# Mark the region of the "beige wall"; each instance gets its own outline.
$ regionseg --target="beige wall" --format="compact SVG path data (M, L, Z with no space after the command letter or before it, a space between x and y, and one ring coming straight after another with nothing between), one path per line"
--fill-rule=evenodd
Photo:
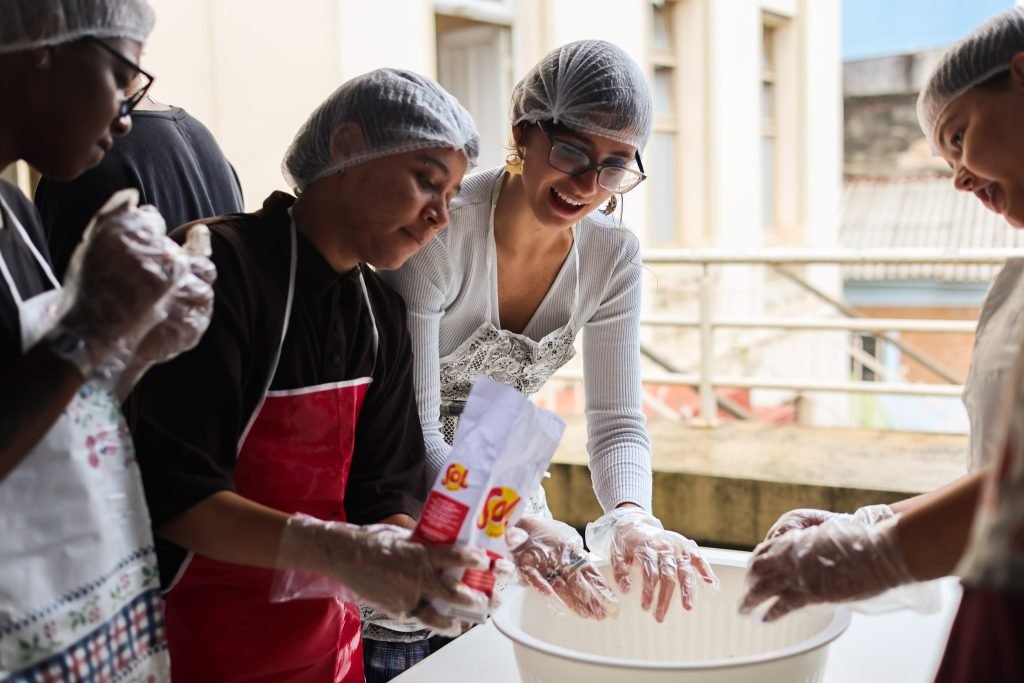
M429 4L402 0L306 0L290 3L268 0L152 0L158 19L144 56L145 66L158 77L153 96L163 101L182 106L203 121L213 132L240 175L248 209L258 208L269 191L287 188L280 172L281 160L295 133L315 107L346 79L380 66L398 66L434 75L433 13Z

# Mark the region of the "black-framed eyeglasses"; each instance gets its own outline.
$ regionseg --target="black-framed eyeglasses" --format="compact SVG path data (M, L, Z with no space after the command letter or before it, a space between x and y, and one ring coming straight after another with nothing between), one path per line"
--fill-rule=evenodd
M582 149L567 142L555 139L543 122L538 122L537 125L547 138L551 146L548 158L549 165L557 170L576 177L596 168L598 185L604 189L619 194L629 192L646 179L639 152L634 153L639 171L623 165L609 164L594 162Z
M133 71L132 82L141 75L145 80L141 87L129 96L123 98L120 102L117 115L118 119L128 116L145 96L155 79L155 77L143 69L136 63L103 41L93 36L87 36L86 39L98 46L120 62L130 67Z

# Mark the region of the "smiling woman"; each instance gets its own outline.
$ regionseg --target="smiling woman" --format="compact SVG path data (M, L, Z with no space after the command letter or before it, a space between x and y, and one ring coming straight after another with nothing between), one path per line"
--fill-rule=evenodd
M1024 100L1024 55L1018 53L962 95L940 107L936 98L921 98L921 108L923 120L932 122L929 139L954 172L954 184L957 189L974 193L987 208L1002 215L1015 227L1024 227L1024 171L1018 161L1024 153L1024 136L1016 134Z
M809 509L792 510L781 517L755 551L749 565L744 612L767 603L766 619L773 620L805 605L868 598L894 587L956 573L963 578L964 593L936 682L1024 681L1024 543L1024 452L1021 437L1021 322L1024 317L1024 261L1012 258L994 280L981 311L964 399L970 418L971 474L935 491L894 504L863 507L852 515ZM954 171L955 189L974 193L985 206L1002 214L1012 225L1024 226L1024 131L1019 122L1024 109L1024 8L1016 7L993 17L951 48L940 60L918 99L918 118L925 135Z
M510 128L514 151L507 165L468 177L452 208L452 226L397 271L382 274L406 298L415 351L416 398L425 434L431 476L445 463L465 399L475 378L483 374L532 396L573 355L576 338L582 335L589 451L594 490L606 513L591 528L591 548L616 559L616 578L626 590L632 561L646 563L643 605L661 622L678 592L679 605L690 609L697 581L715 582L695 543L664 528L652 515L651 446L644 424L640 370L639 327L641 276L638 239L624 226L608 216L622 196L645 179L640 155L652 132L653 106L643 71L627 53L609 42L589 40L567 44L549 53L514 87ZM582 615L601 619L614 610L612 594L598 571L568 558L584 558L583 539L572 528L551 519L542 490L533 493L521 526L531 535L516 556L529 559L536 588ZM396 659L414 664L416 657L379 641L415 640L416 636L371 626L366 629L367 652L379 651L378 662ZM396 672L377 670L379 681Z

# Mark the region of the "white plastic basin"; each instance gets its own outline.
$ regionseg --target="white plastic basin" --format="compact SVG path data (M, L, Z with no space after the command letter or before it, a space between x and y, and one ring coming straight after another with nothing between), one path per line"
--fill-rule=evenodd
M691 683L737 683L741 682L820 683L826 661L828 645L846 629L851 619L847 611L821 608L796 612L770 625L736 613L743 586L744 567L740 560L715 563L714 568L723 585L719 594L702 589L692 612L684 612L677 601L662 625L655 622L651 614L640 609L639 578L634 576L634 589L620 598L622 609L618 618L599 622L570 615L555 615L538 592L518 585L508 588L502 596L503 603L492 618L497 629L512 641L521 679L526 683L612 682L651 683L667 681Z

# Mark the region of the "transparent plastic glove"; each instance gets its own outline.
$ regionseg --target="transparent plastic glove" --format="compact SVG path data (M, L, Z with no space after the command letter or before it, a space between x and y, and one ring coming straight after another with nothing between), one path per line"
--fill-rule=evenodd
M759 545L754 551L746 577L747 590L741 602L740 613L748 613L765 601L775 597L774 602L764 616L763 621L774 621L788 613L809 604L861 600L914 581L907 568L897 534L898 516L876 524L836 516L819 525L790 532Z
M892 517L896 514L889 505L882 504L861 507L852 514L846 513L837 513L824 510L805 508L792 510L782 515L769 530L765 537L766 541L791 531L817 526L833 518L852 519L872 525Z
M99 212L87 228L82 242L73 254L65 280L62 314L57 326L70 331L83 339L93 370L92 378L108 379L123 372L143 337L167 316L167 296L188 269L187 259L179 248L172 249L166 237L163 217L152 207L136 207L138 191L128 190L115 194Z
M339 522L327 522L301 514L292 516L288 521L280 543L272 599L276 601L317 597L337 597L347 601L369 605L395 618L415 618L426 626L445 633L459 632L458 620L438 614L429 604L430 600L475 607L486 601L486 597L462 583L438 575L441 570L449 568L489 569L490 562L483 551L445 546L429 546L410 540L411 530L384 524L360 526Z
M395 618L388 615L370 605L361 606L361 617L364 623L368 621L391 630L408 633L423 630L426 626L420 619L415 617L406 619ZM496 587L491 593L488 603L488 611L492 614L501 604L501 593L504 588L516 582L518 578L518 573L514 565L508 560L502 558L492 559L490 571L495 575ZM434 630L433 634L453 636L458 636L474 624L470 622L461 622L449 630L442 631Z
M212 286L216 278L216 268L210 258L211 253L209 229L206 225L196 225L190 229L184 249L168 239L170 250L182 250L188 269L168 295L167 301L166 318L151 329L141 341L123 373L117 380L116 393L124 398L148 368L155 364L167 361L196 346L209 325L214 307L214 291Z
M662 623L670 608L675 585L679 584L682 607L687 610L692 609L698 578L717 591L719 583L711 567L702 556L696 543L676 532L665 530L659 519L639 508L625 507L612 510L588 525L586 530L587 544L594 556L610 560L615 579L623 593L629 592L632 584L631 568L634 562L640 566L643 580L641 607L647 611L655 603L654 616L657 622Z
M516 526L527 534L524 541L520 533L506 533L510 545L521 540L511 551L513 562L528 583L548 598L549 602L556 611L570 610L582 617L600 620L618 615L618 600L600 572L589 559L581 537L575 529L559 521L525 514Z

